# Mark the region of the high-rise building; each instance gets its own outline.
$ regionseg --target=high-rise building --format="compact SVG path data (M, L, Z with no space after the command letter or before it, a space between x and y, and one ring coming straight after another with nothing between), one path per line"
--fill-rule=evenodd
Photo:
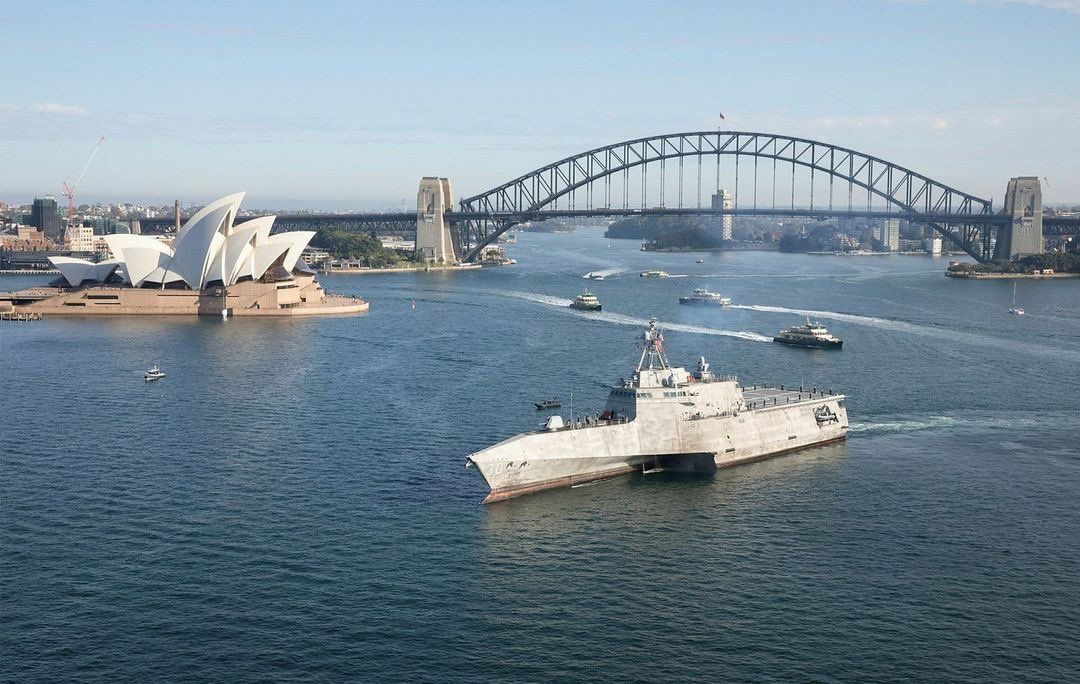
M712 209L722 209L729 210L733 208L733 195L725 190L721 189L712 196ZM721 240L733 240L733 216L730 214L723 214L719 219L718 225L719 229L718 233Z
M881 241L885 250L890 251L899 251L900 227L900 219L895 219L891 218L886 220L881 232Z
M43 231L49 239L57 240L62 237L59 212L57 201L51 195L44 198L38 198L33 201L31 212L31 225Z

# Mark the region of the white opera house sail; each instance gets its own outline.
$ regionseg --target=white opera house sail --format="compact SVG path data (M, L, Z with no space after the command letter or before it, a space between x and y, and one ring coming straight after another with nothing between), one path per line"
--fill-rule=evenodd
M276 217L265 216L237 222L238 211L245 194L241 192L213 201L201 209L179 229L171 246L151 236L121 234L104 237L113 258L98 263L69 257L49 257L62 276L60 294L20 302L20 309L54 313L86 313L213 314L227 308L231 315L286 315L352 313L367 310L368 304L362 299L329 295L315 279L315 275L299 258L315 231L299 231L270 234Z

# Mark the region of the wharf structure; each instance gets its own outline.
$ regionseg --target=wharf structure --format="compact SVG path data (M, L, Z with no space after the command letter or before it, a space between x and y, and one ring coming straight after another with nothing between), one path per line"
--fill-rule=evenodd
M315 278L315 274L300 259L301 253L315 233L311 230L271 234L275 216L265 216L234 224L244 193L236 193L209 203L179 229L171 247L149 236L122 234L105 236L112 258L98 263L70 257L48 257L62 275L51 287L27 289L0 297L0 308L21 313L74 314L228 315L235 316L282 316L348 314L366 311L369 305L364 299L330 295Z

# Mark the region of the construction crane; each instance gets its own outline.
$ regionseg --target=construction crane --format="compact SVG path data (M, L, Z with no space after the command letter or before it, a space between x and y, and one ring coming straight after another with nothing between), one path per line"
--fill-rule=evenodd
M62 194L67 198L67 215L69 223L73 220L75 215L74 194L76 188L82 179L94 158L105 140L102 136L88 158L75 182L69 186L66 178L63 182L63 190Z

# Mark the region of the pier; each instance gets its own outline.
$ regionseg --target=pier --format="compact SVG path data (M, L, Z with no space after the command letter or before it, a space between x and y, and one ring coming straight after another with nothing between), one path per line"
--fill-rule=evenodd
M0 312L0 321L27 322L38 321L42 320L42 314L34 312L32 313L12 312Z

